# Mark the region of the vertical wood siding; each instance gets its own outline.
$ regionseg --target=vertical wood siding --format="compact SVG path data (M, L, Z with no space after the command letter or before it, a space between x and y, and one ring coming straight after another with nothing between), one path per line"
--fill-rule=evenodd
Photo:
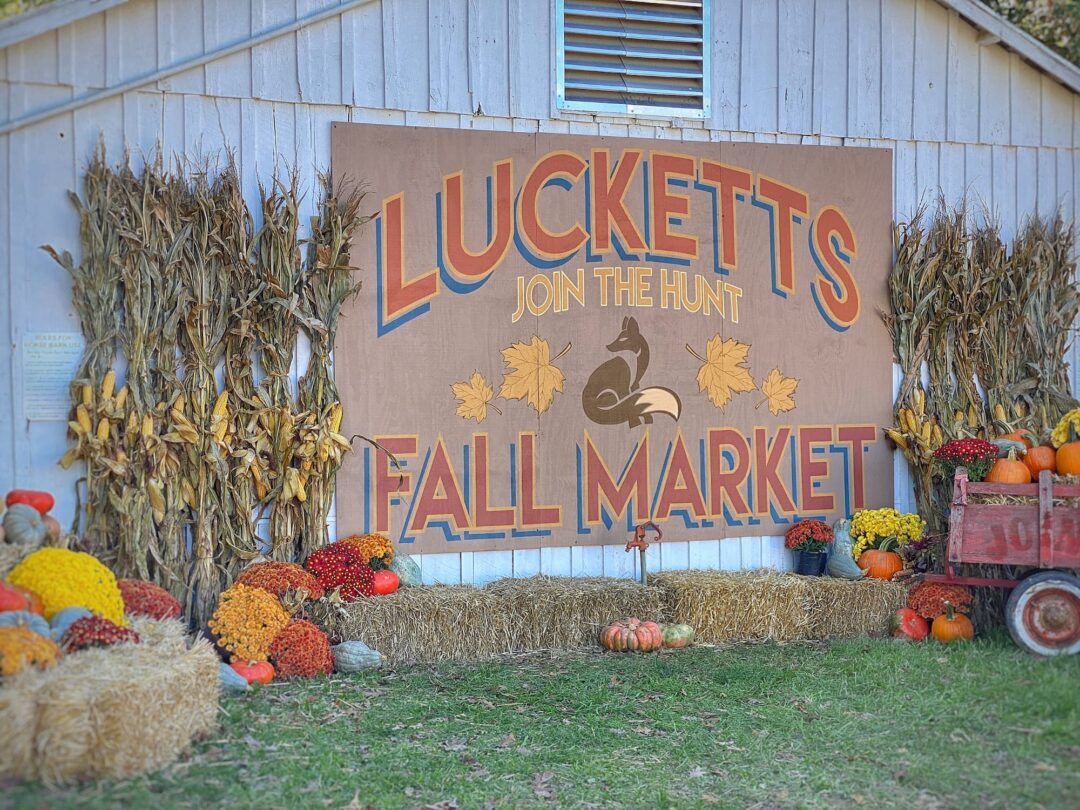
M848 3L807 0L715 0L713 23L712 118L706 122L560 114L554 108L553 3L504 0L373 0L328 20L109 100L0 137L0 331L14 349L0 363L0 490L18 483L55 491L62 523L71 521L75 473L55 466L67 443L62 424L25 421L18 350L25 332L77 330L66 274L37 249L43 242L74 249L79 234L75 212L65 199L100 136L115 157L126 143L138 161L160 142L167 154L235 150L247 199L258 202L258 184L276 168L297 166L307 190L314 189L316 167L328 166L330 125L334 121L697 140L865 145L892 149L894 157L893 216L902 220L941 192L951 201L966 192L996 212L1010 237L1027 216L1061 205L1073 217L1080 188L1080 98L1000 46L979 46L974 28L932 0L862 0ZM0 51L0 120L5 120L137 77L337 4L336 0L136 0ZM485 582L499 577L550 574L638 576L637 554L625 554L621 543L606 546L424 555L420 560L425 582ZM667 542L648 551L649 569L790 567L780 537L729 537L721 541ZM912 498L904 461L896 458L896 506L910 509ZM302 344L293 368L302 371L307 351ZM1075 379L1080 350L1070 354Z

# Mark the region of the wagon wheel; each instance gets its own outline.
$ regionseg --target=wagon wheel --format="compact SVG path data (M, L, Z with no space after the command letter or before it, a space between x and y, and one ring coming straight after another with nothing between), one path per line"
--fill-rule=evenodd
M1080 652L1080 578L1061 571L1050 570L1037 573L1024 579L1013 589L1006 606L1006 624L1015 643L1023 649L1035 655L1048 656L1075 654Z

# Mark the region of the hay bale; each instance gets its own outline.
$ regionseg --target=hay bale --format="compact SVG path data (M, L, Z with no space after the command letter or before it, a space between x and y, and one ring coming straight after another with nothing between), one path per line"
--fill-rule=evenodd
M484 588L502 599L507 614L513 652L547 649L570 649L595 646L601 629L615 619L633 616L648 620L662 621L664 614L663 590L653 587L645 587L632 580L601 577L577 578L539 575L528 578L497 580Z
M881 635L887 627L889 616L906 602L907 587L901 584L874 580L851 581L827 577L807 577L767 570L747 572L693 571L658 573L652 578L667 594L668 612L673 621L693 625L699 640L712 643L752 640L784 641Z
M133 619L132 624L142 638L141 644L86 650L63 658L50 670L24 672L6 681L0 691L0 727L20 729L0 743L0 777L19 779L38 779L52 783L105 778L127 778L162 767L176 759L195 738L208 734L216 725L218 690L218 659L209 643L200 639L189 648L182 623L172 620Z
M663 592L656 588L646 588L626 579L534 576L530 578L498 580L481 589L471 586L421 586L403 589L392 595L352 602L330 620L333 634L345 639L359 639L393 662L473 661L490 659L504 654L547 649L569 649L595 645L600 628L616 618L632 615L660 620L663 615Z
M808 609L811 619L807 637L813 639L836 638L847 638L884 635L888 630L889 619L896 610L906 605L908 585L875 579L851 581L826 577L816 578L810 593L810 604Z
M434 662L446 660L483 660L511 650L510 636L501 600L493 593L471 586L439 586L402 588L393 594L351 602L330 619L332 633L344 639L360 640L392 662Z
M771 640L782 641L805 639L811 625L811 618L807 609L812 578L763 569L745 572L730 572L706 570L674 571L650 575L650 580L666 592L667 613L673 622L689 624L695 629L697 640L712 643Z

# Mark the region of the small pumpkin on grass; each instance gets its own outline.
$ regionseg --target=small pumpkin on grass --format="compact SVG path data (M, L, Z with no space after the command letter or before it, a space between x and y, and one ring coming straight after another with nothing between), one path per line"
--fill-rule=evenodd
M382 656L379 652L368 647L364 642L357 640L350 640L330 647L335 671L342 673L354 673L379 668L382 663Z
M267 661L249 661L247 662L235 662L230 665L231 669L246 681L249 685L254 683L267 684L271 682L275 674L275 670L272 664Z
M693 642L695 634L694 628L686 624L661 624L662 640L662 647L669 649L678 649L687 647Z
M626 651L651 652L659 649L663 641L662 631L659 624L649 621L643 622L634 616L626 619L614 621L601 632L599 642L604 648L613 651Z
M912 609L904 607L896 611L890 619L890 635L894 638L910 641L923 641L929 635L930 629L925 619Z
M969 641L973 639L974 633L973 625L966 615L957 612L950 601L944 601L945 613L935 618L932 625L931 632L934 638L941 643L951 643L959 641Z

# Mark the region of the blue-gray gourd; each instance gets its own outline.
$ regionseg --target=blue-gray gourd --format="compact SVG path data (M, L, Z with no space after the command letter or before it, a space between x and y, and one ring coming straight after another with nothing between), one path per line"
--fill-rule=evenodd
M836 521L834 525L834 540L831 546L826 568L829 575L833 577L855 580L863 578L866 574L856 563L852 557L853 541L850 534L850 520L842 519Z

